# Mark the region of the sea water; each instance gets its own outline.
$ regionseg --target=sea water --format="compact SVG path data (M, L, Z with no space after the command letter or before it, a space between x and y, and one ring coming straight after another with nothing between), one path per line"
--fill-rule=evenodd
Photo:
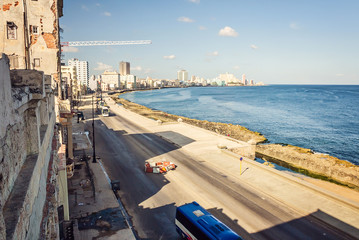
M325 153L359 165L359 85L270 85L268 86L224 87L171 88L156 90L132 92L119 96L126 99L151 108L158 109L173 114L201 120L238 124L250 129L261 133L272 143L283 143L311 149L316 152Z

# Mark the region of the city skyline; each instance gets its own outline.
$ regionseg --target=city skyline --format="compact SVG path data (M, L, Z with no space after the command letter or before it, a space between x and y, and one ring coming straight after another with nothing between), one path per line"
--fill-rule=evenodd
M302 1L297 3L282 1L268 2L260 0L254 2L234 1L229 0L225 2L190 0L177 0L176 3L159 0L149 2L136 0L127 2L81 1L72 2L64 0L64 17L59 21L63 30L62 41L119 40L152 40L152 44L148 45L75 47L64 47L63 59L78 58L89 62L90 74L98 75L107 70L117 70L120 61L131 62L131 73L141 78L175 79L178 71L185 68L190 76L194 75L208 79L217 77L221 73L231 73L239 78L244 74L258 82L264 82L268 84L359 84L359 73L357 62L359 33L355 30L359 23L359 18L354 10L359 8L359 2L348 0L345 4L333 1L323 2ZM92 26L87 28L82 26Z

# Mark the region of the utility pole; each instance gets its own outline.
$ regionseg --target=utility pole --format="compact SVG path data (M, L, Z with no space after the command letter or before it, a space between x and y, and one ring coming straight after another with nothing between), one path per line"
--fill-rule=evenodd
M92 94L92 115L93 119L92 123L93 137L93 161L91 162L96 163L96 159L95 144L95 132L94 117L94 97Z

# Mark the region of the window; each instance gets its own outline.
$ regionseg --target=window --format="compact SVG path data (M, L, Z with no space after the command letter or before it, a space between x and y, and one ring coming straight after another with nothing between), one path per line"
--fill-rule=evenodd
M31 26L32 29L32 33L35 34L39 34L38 30L38 26L31 25L33 26Z
M40 67L40 58L34 58L34 67Z
M15 22L7 22L7 39L9 39L16 40L17 38L17 26L13 23Z

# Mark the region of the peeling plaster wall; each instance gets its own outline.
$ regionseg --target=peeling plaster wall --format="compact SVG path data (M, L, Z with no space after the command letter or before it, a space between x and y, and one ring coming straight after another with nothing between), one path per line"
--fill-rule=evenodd
M45 72L45 74L52 75L53 77L57 76L60 58L59 60L60 53L59 50L59 40L58 33L59 29L57 7L57 0L40 0L36 1L28 1L28 12L33 13L28 15L28 19L29 25L33 25L38 26L39 34L30 33L30 39L32 40L30 46L30 61L33 68ZM34 66L35 58L40 60L40 66Z
M5 1L6 0L0 0L0 21L1 29L0 27L2 41L0 41L0 53L5 53L10 56L15 55L19 56L18 65L17 69L26 69L25 60L25 52L24 48L25 44L24 31L24 20L23 14L24 10L22 1L9 0ZM7 31L6 26L8 20L15 23L17 27L16 35L17 35L16 39L7 39Z
M59 0L47 0L27 1L19 0L21 1L8 0L6 1L0 0L0 35L4 40L0 42L0 52L4 52L8 55L14 55L18 56L18 67L16 67L12 64L11 69L27 69L25 61L26 51L26 41L29 45L29 63L30 69L34 69L42 71L54 78L58 78L60 62L59 39L59 16L57 7ZM17 40L7 39L6 21L11 21L15 23L17 27ZM34 25L38 31L36 33L33 27ZM24 22L24 11L26 17Z
M57 35L58 31L57 16L56 11L53 6L56 2L53 0L40 0L38 1L32 1L28 3L28 11L32 13L28 18L29 25L33 25L38 27L40 33L36 34L30 31L31 41L30 47L31 57L31 62L33 65L35 57L36 58L40 59L40 66L38 67L34 66L35 69L43 71L47 74L51 74L57 72L57 59L56 57L59 51L58 46L58 39Z

